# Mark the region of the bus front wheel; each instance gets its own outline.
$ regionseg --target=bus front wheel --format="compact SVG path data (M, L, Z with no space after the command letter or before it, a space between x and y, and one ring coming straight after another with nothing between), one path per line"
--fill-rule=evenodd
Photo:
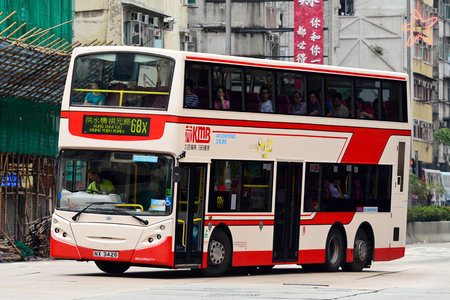
M353 262L343 264L342 269L345 271L354 272L358 272L362 270L367 264L369 257L369 244L368 240L367 235L363 229L359 229L356 234L354 244L353 258Z
M329 233L326 241L325 258L325 267L326 271L333 272L337 272L344 259L344 243L343 238L341 232L336 228L332 228Z
M95 263L99 269L103 271L104 272L114 274L121 274L123 273L130 268L130 265L125 263L118 262L104 261L95 261Z
M221 230L217 230L217 232L214 232L209 242L208 248L207 259L207 265L205 269L201 269L203 276L221 276L228 268L230 264L231 260L231 244L229 239L227 235Z

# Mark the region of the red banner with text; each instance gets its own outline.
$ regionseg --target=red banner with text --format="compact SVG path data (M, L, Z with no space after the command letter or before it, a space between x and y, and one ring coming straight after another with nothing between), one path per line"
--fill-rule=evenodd
M323 0L294 0L294 62L306 63L323 64Z

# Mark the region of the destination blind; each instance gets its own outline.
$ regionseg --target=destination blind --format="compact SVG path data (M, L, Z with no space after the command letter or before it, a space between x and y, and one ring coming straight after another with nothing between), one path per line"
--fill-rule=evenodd
M141 136L149 136L150 124L150 118L130 117L102 116L95 115L84 115L83 119L82 134L95 134L118 135Z

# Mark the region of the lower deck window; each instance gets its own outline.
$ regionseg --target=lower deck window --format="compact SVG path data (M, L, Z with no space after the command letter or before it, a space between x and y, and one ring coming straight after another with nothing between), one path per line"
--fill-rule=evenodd
M307 163L304 197L304 211L309 212L315 211L328 212L350 212L367 211L390 212L391 202L391 190L392 166L378 165L327 164L311 163Z
M273 162L249 161L233 161L221 160L212 162L209 208L209 212L270 212L272 204Z

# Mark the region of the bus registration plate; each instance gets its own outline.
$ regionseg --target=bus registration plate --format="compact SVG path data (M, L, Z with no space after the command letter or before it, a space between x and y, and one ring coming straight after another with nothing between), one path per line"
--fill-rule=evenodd
M119 253L117 252L99 251L94 251L94 255L92 256L96 257L113 258L117 258L119 257Z

